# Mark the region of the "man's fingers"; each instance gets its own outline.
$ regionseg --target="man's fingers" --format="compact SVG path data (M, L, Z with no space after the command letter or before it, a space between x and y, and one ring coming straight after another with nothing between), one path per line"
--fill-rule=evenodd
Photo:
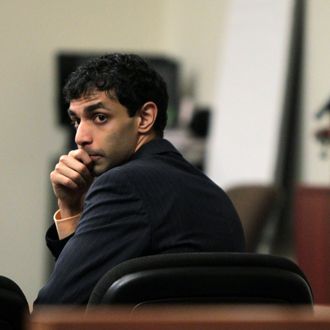
M50 177L51 181L54 186L61 186L74 190L74 189L78 189L80 187L75 182L68 177L62 174L55 170L51 172Z
M88 154L83 150L75 150L66 155L61 156L59 161L50 175L50 179L52 184L55 195L57 197L60 209L68 211L69 210L75 212L82 209L82 205L83 197L89 188L94 178L88 167L92 165L92 161Z
M66 168L72 170L79 174L79 175L83 177L86 182L90 182L92 178L92 176L88 168L85 163L84 163L80 160L68 155L63 155L64 156L61 156L58 165L57 163L57 168L62 170L63 172ZM68 174L70 173L72 172L68 172Z
M92 165L92 161L90 157L87 152L82 149L78 149L74 150L71 150L68 154L69 157L74 157L72 158L76 159L84 164L88 169Z
M81 196L87 191L94 178L91 173L86 164L91 164L91 160L89 156L85 151L81 150L75 150L66 155L61 156L59 161L56 165L54 170L50 175L50 179L52 183L55 194L57 198L62 200L71 201L81 200Z
M70 164L71 166L66 165L64 161L62 162L60 161L55 167L55 172L66 177L75 183L78 187L83 188L88 187L90 182L91 182L91 175L85 166L85 165L77 161L74 162L74 164Z

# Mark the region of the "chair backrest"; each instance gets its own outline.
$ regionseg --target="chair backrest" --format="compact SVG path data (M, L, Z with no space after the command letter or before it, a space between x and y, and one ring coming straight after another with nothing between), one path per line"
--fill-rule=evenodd
M235 186L227 190L226 192L234 205L238 213L241 220L245 236L246 246L246 252L256 252L259 243L264 229L270 216L279 205L281 196L279 189L272 185L246 184Z
M129 260L115 267L104 275L95 287L89 299L88 308L94 305L105 304L124 304L134 306L171 303L191 304L196 303L221 303L262 304L266 303L277 304L302 304L312 306L313 302L312 291L305 276L296 264L288 259L276 256L250 253L176 253L143 257Z
M19 330L23 329L23 324L25 316L29 314L29 310L28 303L24 294L17 284L12 280L4 276L0 276L0 329L7 330Z

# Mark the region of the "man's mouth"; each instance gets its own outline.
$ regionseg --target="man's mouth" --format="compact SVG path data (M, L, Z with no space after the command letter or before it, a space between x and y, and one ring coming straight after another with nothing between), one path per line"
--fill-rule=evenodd
M102 158L103 157L102 152L100 152L96 150L91 150L85 149L85 151L86 151L93 162L98 160Z
M102 156L98 154L93 154L95 155L90 155L90 157L92 160L94 162L102 158Z

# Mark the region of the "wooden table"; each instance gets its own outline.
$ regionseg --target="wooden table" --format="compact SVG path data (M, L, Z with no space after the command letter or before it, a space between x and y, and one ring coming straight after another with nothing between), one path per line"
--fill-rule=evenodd
M88 313L81 309L75 308L46 308L38 309L27 322L27 330L80 330L84 329L130 330L217 330L276 330L330 330L330 306L315 306L314 311L308 310L303 308L285 307L248 306L244 307L230 306L207 306L171 307L145 308L133 313L129 310L120 308L98 308Z

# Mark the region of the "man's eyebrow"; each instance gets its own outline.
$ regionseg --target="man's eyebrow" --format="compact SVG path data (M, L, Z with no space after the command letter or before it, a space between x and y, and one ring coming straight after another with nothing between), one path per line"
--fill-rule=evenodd
M104 109L109 111L111 110L102 103L103 102L99 102L88 106L84 108L84 113L86 113L88 115L92 114L95 110L102 109ZM76 116L75 112L69 108L67 111L69 116L72 117Z

